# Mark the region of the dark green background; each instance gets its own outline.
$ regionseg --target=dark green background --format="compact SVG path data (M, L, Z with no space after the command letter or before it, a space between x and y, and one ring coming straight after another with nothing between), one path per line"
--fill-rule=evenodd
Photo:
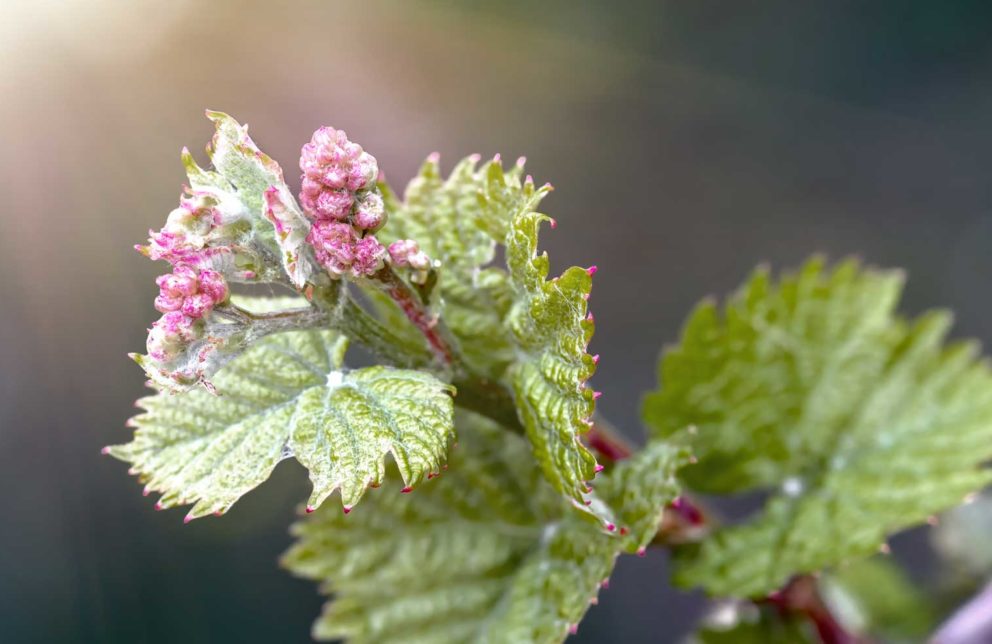
M989 190L992 86L992 5L986 2L605 2L147 2L0 2L0 615L0 642L304 642L321 602L312 586L278 571L275 558L290 543L286 529L308 488L302 468L287 464L225 517L182 525L182 511L155 513L122 464L98 456L101 445L126 440L131 401L143 393L141 372L124 354L141 349L153 312L154 276L164 270L129 250L175 206L183 178L177 152L184 143L199 153L211 133L202 108L222 109L251 124L255 140L281 163L295 185L297 150L319 124L339 126L376 155L394 185L401 186L428 152L440 150L445 168L468 153L528 155L530 172L558 188L545 205L561 225L543 239L557 270L571 263L600 266L591 303L599 326L592 348L604 357L595 382L605 411L639 441L639 395L654 384L654 364L661 345L674 340L686 311L704 294L727 292L759 261L792 266L810 253L857 254L876 264L909 268L906 312L947 305L958 312L957 334L992 338L988 284L992 269L992 195ZM610 588L582 625L577 641L668 642L687 632L703 607L702 597L669 589L665 555L654 552L645 559L622 559ZM920 535L896 540L897 551L922 583L931 577Z

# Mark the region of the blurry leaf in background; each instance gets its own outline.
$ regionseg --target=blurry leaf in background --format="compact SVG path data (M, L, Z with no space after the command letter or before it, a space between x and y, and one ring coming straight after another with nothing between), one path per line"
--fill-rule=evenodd
M818 640L810 624L801 618L782 617L773 606L760 606L743 602L726 601L712 606L703 618L700 628L686 639L689 644L815 644Z
M951 567L954 574L963 575L977 582L987 579L992 573L992 493L987 491L978 495L970 502L955 508L941 515L939 524L931 532L931 541L944 562Z
M817 258L775 282L766 270L759 270L722 310L709 301L697 308L686 325L681 344L665 353L660 366L661 390L647 397L644 417L660 438L691 425L698 431L685 434L700 463L686 468L683 476L692 489L725 493L776 486L762 513L740 525L719 529L703 543L678 548L675 580L682 586L700 585L717 596L762 596L793 576L875 553L890 533L918 524L987 484L991 472L981 466L992 456L992 375L975 342L944 343L950 324L949 313L931 312L910 323L893 314L903 281L900 274L863 268L851 260L829 269Z
M917 588L892 558L878 557L857 561L820 577L820 589L824 600L841 623L851 632L869 634L886 643L908 643L922 641L936 624L936 615L928 597L921 588Z

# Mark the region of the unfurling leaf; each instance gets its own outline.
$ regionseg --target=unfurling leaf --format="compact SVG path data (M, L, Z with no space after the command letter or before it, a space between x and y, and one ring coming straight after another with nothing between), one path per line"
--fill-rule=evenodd
M407 497L378 490L369 494L366 511L348 516L324 509L293 527L299 541L285 556L284 563L293 573L322 582L322 590L334 596L312 629L318 639L346 638L351 643L561 642L580 620L611 571L616 554L629 545L615 533L608 533L583 515L574 512L543 479L523 440L476 415L458 414L459 445L451 457L451 467L442 477ZM632 496L621 490L640 488L636 475L651 463L668 479L680 461L672 453L654 449L613 487L620 502ZM675 495L671 487L646 484L658 511ZM650 531L654 528L638 520L638 528ZM618 516L627 512L618 506Z
M313 492L308 503L315 508L334 490L340 488L346 511L358 501L369 487L383 481L386 455L391 453L408 488L442 467L448 445L453 436L451 387L425 373L380 366L350 371L341 368L347 340L331 331L296 331L264 337L218 372L214 381L218 396L199 389L181 394L158 393L137 402L146 411L130 421L136 429L133 442L108 448L110 454L130 463L149 492L161 492L160 508L195 503L187 518L226 512L237 499L267 479L278 462L293 456L310 470Z
M586 482L595 474L596 460L581 442L580 436L586 432L595 406L594 392L584 386L595 370L595 359L585 351L595 328L587 313L586 301L591 290L591 271L572 266L560 276L548 281L549 260L546 254L536 254L539 225L550 218L532 211L547 190L531 191L529 201L513 219L507 236L506 255L515 301L507 321L517 347L518 358L510 367L509 374L519 415L543 472L555 489L571 498L577 507L584 508L584 494L588 492Z
M828 272L818 259L776 284L762 270L721 310L711 303L701 305L686 324L681 345L667 352L661 363L661 390L647 398L644 417L660 438L691 425L696 432L685 434L699 462L682 473L690 488L726 494L761 487L776 489L762 514L742 525L719 530L703 543L679 549L676 580L684 585L700 585L715 595L759 596L774 589L790 576L876 553L890 533L924 521L929 515L954 505L990 480L990 472L979 466L992 456L992 376L973 343L943 344L951 320L946 313L929 313L910 323L892 313L900 291L901 275L862 268L849 261Z

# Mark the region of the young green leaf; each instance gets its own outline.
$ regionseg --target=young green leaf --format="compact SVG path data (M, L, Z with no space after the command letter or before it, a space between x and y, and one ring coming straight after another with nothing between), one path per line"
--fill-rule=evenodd
M667 503L679 495L679 485L674 473L690 462L689 449L660 441L651 441L646 447L629 458L622 461L601 481L596 484L596 495L615 511L624 539L625 549L629 552L643 551L658 530Z
M346 512L362 497L368 487L383 481L385 455L392 453L407 488L440 469L453 433L451 387L423 372L377 367L349 371L341 368L346 339L330 331L296 331L264 337L218 372L214 382L220 396L199 389L181 394L158 393L137 402L146 411L130 420L136 430L133 442L106 448L109 454L132 464L132 470L147 484L146 492L162 492L159 508L194 503L187 519L227 511L237 499L267 479L278 462L293 456L310 470L313 491L308 504L315 508L334 490L340 488Z
M585 351L595 328L587 313L586 301L591 290L591 271L572 266L559 277L546 281L550 263L546 254L537 255L538 230L541 223L550 219L532 210L548 190L543 188L531 193L530 201L513 218L506 240L506 258L515 297L507 322L517 345L518 358L510 367L509 374L519 414L538 461L553 487L573 500L577 507L584 508L584 494L588 491L586 481L595 474L596 459L579 440L586 431L595 406L594 392L584 386L595 370L595 359Z
M284 556L283 564L296 574L322 582L322 590L334 596L313 628L317 639L345 638L351 642L560 642L578 622L610 573L617 553L629 544L573 511L543 479L522 439L476 415L458 412L459 446L452 454L451 469L438 480L407 497L377 491L369 495L370 511L346 517L324 509L293 527L299 542ZM661 450L653 450L613 487L621 501L631 497L624 489L643 489L634 472L645 471L650 463L669 477L679 461ZM668 486L644 485L659 511L674 493Z
M729 493L763 487L777 490L762 514L744 524L719 531L702 544L679 549L676 580L683 585L701 585L713 594L757 596L773 590L793 574L812 571L879 550L888 534L921 522L934 513L955 505L992 478L980 465L992 456L992 376L973 343L943 344L951 318L945 313L928 313L912 324L893 315L902 280L898 274L863 269L851 261L825 272L822 261L816 260L774 285L762 270L720 311L711 302L701 305L687 323L681 345L665 353L661 366L662 389L647 398L644 417L660 438L690 425L697 428L688 441L700 462L682 473L690 486L706 492Z
M248 134L248 128L223 112L207 111L207 117L215 123L216 131L207 152L217 172L209 173L199 169L187 152L183 156L195 188L194 174L200 180L216 181L218 176L236 189L237 196L251 216L252 225L259 241L272 250L277 250L286 273L297 288L301 288L312 274L313 265L308 256L305 241L310 225L285 182L280 166L257 147Z

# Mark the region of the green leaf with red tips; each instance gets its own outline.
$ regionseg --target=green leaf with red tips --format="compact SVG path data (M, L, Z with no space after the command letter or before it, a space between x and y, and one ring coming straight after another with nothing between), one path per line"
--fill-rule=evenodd
M323 640L343 638L354 644L439 642L550 643L563 641L576 627L612 571L616 556L630 544L577 512L544 479L525 440L479 416L459 411L456 420L460 441L448 471L408 497L382 490L369 493L362 513L345 515L325 507L293 526L297 541L282 561L295 574L319 581L322 591L333 596L314 625L313 636ZM629 471L643 471L650 461L666 472L676 461L656 450ZM619 490L635 483L636 476L628 474L614 488ZM650 493L661 511L669 496Z
M587 313L587 301L592 285L591 271L572 266L560 276L548 281L549 261L547 255L537 253L538 229L549 218L533 210L547 190L533 191L530 199L513 218L506 239L506 259L515 298L514 305L506 320L516 344L517 357L508 372L519 416L543 473L555 489L573 500L577 508L585 508L586 482L595 476L596 459L581 441L595 407L595 394L585 384L595 371L596 361L586 350L595 326Z
M681 487L675 473L691 462L691 453L686 447L662 441L651 441L645 448L619 463L596 487L597 496L614 509L620 528L621 537L627 552L640 553L651 542L660 527L666 506L678 496Z
M426 373L379 366L355 370L341 368L347 343L343 337L329 331L296 331L264 337L220 370L213 380L219 396L200 389L179 394L161 393L137 401L145 411L130 421L136 429L133 442L108 448L110 454L131 464L148 491L160 492L162 508L194 503L189 519L228 510L238 498L263 482L280 461L293 456L309 470L314 490L307 504L316 507L337 488L347 508L357 503L369 487L383 481L386 456L391 454L406 485L414 486L443 465L453 433L452 387Z
M953 506L992 480L992 470L982 467L992 456L992 373L973 342L945 343L951 316L935 311L909 322L894 313L903 281L900 273L867 269L850 260L830 270L818 259L776 281L762 269L723 308L704 302L687 322L680 345L667 351L660 366L661 389L647 397L644 416L658 438L669 438L689 425L697 431L681 434L699 460L680 474L689 487L703 492L732 494L757 488L775 491L762 512L742 524L718 530L701 544L679 548L676 580L683 585L700 585L714 595L759 596L777 588L792 575L815 571L877 552L890 534L923 522L933 514Z

